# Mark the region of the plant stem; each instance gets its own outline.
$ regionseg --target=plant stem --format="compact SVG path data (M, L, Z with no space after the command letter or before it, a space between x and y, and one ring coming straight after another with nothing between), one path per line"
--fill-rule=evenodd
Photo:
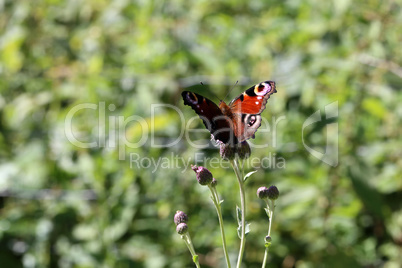
M275 208L275 200L272 200L271 207L269 204L270 199L269 201L268 199L267 203L267 207L269 211L269 216L268 214L269 219L269 223L268 232L267 236L270 236L272 223L273 219L274 212ZM269 244L265 246L265 250L264 257L263 261L262 268L265 268L268 256L269 246L270 248L270 241Z
M225 234L221 209L219 197L215 187L213 187L209 186L212 195L211 197L215 206L218 216L221 234L222 240L222 244L225 257L227 265L228 268L231 268L231 266L227 250Z
M239 185L240 191L241 211L241 240L238 258L237 264L236 268L240 268L241 266L244 250L246 237L245 239L245 220L246 208L245 201L246 203L245 196L243 179L239 170L237 159L235 159L230 161L233 168L235 172Z
M189 234L184 234L186 235L182 235L182 238L187 246L192 256L193 261L195 264L197 268L200 268L200 264L199 263L197 253L196 255L195 250L192 243L191 238Z

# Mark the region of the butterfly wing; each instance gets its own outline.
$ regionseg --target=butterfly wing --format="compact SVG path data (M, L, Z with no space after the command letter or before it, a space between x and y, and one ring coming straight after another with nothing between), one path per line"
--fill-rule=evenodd
M254 138L255 133L261 124L261 112L265 109L267 101L272 94L277 92L276 89L275 82L271 81L266 81L258 84L248 89L243 93L233 100L229 105L231 111L233 116L233 126L235 135L240 143L241 142L250 138Z
M227 143L236 139L233 130L233 125L231 121L228 117L224 115L220 109L215 103L208 99L198 94L187 91L182 92L182 97L184 101L184 104L190 106L199 116L202 120L205 126L211 133L214 137L215 140L218 140L224 143Z

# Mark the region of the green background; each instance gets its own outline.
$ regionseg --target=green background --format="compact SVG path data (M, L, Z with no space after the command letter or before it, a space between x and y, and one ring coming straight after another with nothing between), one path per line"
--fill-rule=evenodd
M194 172L182 166L150 168L130 166L130 154L157 160L164 156L172 166L177 155L194 164L196 153L209 158L218 157L218 148L197 149L184 138L172 147L160 148L152 145L152 132L160 145L176 139L181 134L183 119L187 123L195 114L181 99L182 90L196 91L215 101L214 95L223 98L235 82L240 81L225 100L229 101L250 86L265 80L276 80L278 93L271 96L263 115L270 123L275 118L284 117L277 127L277 143L273 145L273 132L257 132L254 144L271 143L269 147L252 149L252 158L281 157L285 160L285 167L257 168L247 166L246 171L259 170L247 182L247 219L252 228L246 243L244 267L261 267L267 224L261 201L255 195L257 187L275 184L281 192L273 225L270 267L399 267L401 261L402 227L402 127L402 34L402 1L320 1L316 0L262 1L186 1L94 1L15 1L0 1L0 259L2 267L193 267L189 252L175 231L173 216L176 210L183 210L190 216L189 228L202 267L224 267L217 217L207 189L197 184ZM239 242L236 232L235 206L239 203L238 188L233 171L229 168L213 168L211 163L205 162L218 181L218 190L221 196L230 256L235 264ZM305 149L303 142L323 153L328 135L328 145L339 143L338 165L333 167L318 160ZM65 132L67 115L79 104L93 104L97 109L82 109L74 115L71 128L76 138L83 142L99 142L93 149L76 146L67 139ZM318 110L324 118L325 106L338 101L339 115L337 119L312 125L302 131L305 120ZM159 108L152 114L151 104L170 104L184 112L183 118L172 108ZM144 138L144 144L136 148L124 146L124 138L134 143ZM134 114L146 127L135 121L115 127ZM206 132L192 135L193 140L209 138ZM190 126L204 128L199 119Z

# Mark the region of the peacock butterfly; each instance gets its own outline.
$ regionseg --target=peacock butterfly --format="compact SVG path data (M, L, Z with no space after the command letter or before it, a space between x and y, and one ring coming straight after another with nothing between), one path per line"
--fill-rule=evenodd
M198 94L187 91L182 92L184 104L190 106L199 116L202 119L205 126L211 133L214 139L226 144L234 144L245 141L250 138L254 138L255 133L261 124L261 112L265 109L267 101L272 93L276 92L275 81L265 81L251 87L233 100L227 105L224 101L220 101L219 106L210 100Z

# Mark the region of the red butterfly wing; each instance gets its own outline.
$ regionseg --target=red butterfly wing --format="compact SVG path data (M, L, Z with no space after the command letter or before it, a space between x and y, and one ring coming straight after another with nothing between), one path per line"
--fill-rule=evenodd
M232 101L229 105L232 114L234 126L234 131L235 135L239 142L245 141L250 138L254 138L255 133L261 124L261 112L265 109L267 101L272 94L276 92L275 82L271 81L266 81L258 84L248 89L243 93Z
M258 84L248 89L243 93L233 100L229 105L230 109L231 109L232 113L249 114L259 114L265 109L267 101L272 94L277 92L276 89L275 82L271 81L266 81Z
M199 116L202 119L205 126L211 133L214 137L215 140L218 140L224 143L228 143L230 141L236 142L236 138L233 131L233 125L228 117L224 115L218 106L210 100L198 94L187 91L183 91L182 95L184 102L184 104L190 106Z

